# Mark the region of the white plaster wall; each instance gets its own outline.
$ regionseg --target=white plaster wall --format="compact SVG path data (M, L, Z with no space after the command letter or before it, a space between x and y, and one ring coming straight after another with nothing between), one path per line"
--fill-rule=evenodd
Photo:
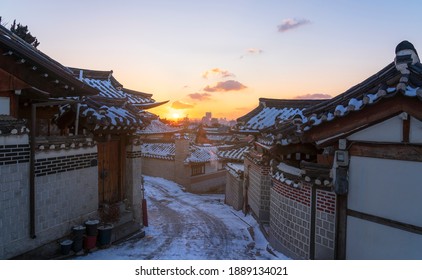
M371 222L352 217L348 217L347 224L347 230L346 259L358 259L369 260L373 259L384 260L391 259L395 260L404 259L411 259L422 260L422 236L420 235L408 232Z
M354 210L418 226L422 226L422 162L418 162L380 159L363 157L351 157L349 172L349 183L348 208Z
M0 146L3 145L17 145L28 144L29 142L29 138L27 134L24 134L20 135L14 135L0 136Z
M36 151L35 158L36 159L51 158L65 156L69 156L83 154L93 153L97 153L97 146L95 145L96 146L79 148L64 150L66 149L54 150L49 150L48 148L44 150L40 151Z
M412 143L421 144L422 142L422 122L415 118L411 117L410 124L411 124L409 140L411 144Z
M402 141L402 119L399 115L385 121L359 131L347 137L348 140L355 141L366 141L387 142L392 142L396 143Z

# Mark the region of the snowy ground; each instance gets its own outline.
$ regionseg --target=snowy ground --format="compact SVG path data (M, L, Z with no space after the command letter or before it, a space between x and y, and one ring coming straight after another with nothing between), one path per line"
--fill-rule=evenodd
M280 253L268 250L269 246L258 226L257 222L250 216L246 216L240 211L236 211L224 204L224 195L197 195L185 192L175 183L161 178L145 176L145 182L146 196L148 204L149 227L145 227L146 235L143 239L132 239L104 250L99 250L77 259L95 259L99 260L114 259L136 260L145 259L174 260L209 260L228 259L237 260L256 259L265 260L288 259Z

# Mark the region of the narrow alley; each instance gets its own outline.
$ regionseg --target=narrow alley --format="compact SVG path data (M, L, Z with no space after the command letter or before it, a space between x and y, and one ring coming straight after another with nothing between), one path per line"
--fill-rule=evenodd
M224 195L197 195L184 192L179 185L161 178L151 177L145 177L145 186L148 205L149 227L145 228L146 234L145 238L132 238L118 245L114 245L107 249L99 250L78 258L83 259L110 259L181 260L185 259L198 260L215 260L228 259L232 260L275 259L287 259L284 255L267 248L268 243L259 228L255 220L250 215L246 216L241 212L236 211L224 204Z

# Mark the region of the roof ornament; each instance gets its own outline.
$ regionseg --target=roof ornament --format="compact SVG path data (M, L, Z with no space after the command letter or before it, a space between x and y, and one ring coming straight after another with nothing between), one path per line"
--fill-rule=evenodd
M395 63L397 70L401 72L403 74L409 74L410 72L407 65L411 64L413 65L420 62L417 52L413 44L407 41L402 41L402 42L398 44L395 50L396 57L395 58Z

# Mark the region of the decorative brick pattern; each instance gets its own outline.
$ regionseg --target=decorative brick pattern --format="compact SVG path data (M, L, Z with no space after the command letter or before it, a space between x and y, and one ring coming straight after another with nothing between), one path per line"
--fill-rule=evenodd
M336 198L335 193L328 191L321 190L317 190L316 193L317 197L316 198L317 203L316 206L317 209L316 214L315 243L317 244L317 248L316 253L319 254L320 258L329 259L334 259L335 229L335 220Z
M273 184L271 196L271 213L270 224L271 230L270 237L270 241L275 248L294 258L309 258L310 235L312 190L312 185L305 183L299 188L294 188L273 178ZM315 259L334 259L335 228L335 215L336 197L333 192L316 189L315 245Z
M297 199L292 199L294 196L299 197L298 192L300 191L275 180L273 182L274 186L271 190L271 200L270 233L271 239L274 247L287 255L294 258L303 259L309 259L310 233L310 221L311 207ZM311 194L311 190L305 192ZM309 189L309 187L303 187ZM284 195L289 193L290 195Z
M315 238L316 236L315 242L320 245L329 249L334 250L335 234L335 215L333 214L329 214L323 211L316 211L316 229Z
M126 152L126 158L141 158L142 156L142 152L140 151L129 151L131 152Z
M317 210L327 212L325 213L335 214L336 198L335 193L321 190L317 190Z
M234 176L231 172L227 172L226 178L225 197L225 203L232 206L235 210L241 210L243 205L243 179L239 178L239 176Z
M50 158L37 159L35 163L35 173L36 177L49 175L64 172L87 168L94 166L97 166L97 153L89 153L85 154L54 157Z
M30 148L28 144L23 144L21 145L0 145L0 165L5 165L23 163L29 162L30 150Z
M309 187L294 188L285 184L280 182L280 181L273 179L273 190L277 192L285 197L303 204L309 207L311 206L311 188Z
M246 168L245 171L245 176L249 176L248 197L248 203L252 211L257 217L260 222L269 222L270 202L270 196L271 176L269 175L270 167L268 166L261 165L246 157L244 163Z

